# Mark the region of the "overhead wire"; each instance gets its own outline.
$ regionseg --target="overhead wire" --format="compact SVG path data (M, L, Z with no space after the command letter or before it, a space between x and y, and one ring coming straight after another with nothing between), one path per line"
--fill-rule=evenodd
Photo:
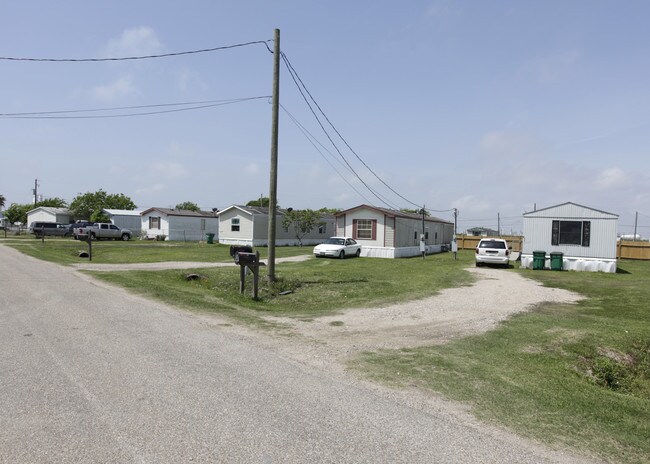
M0 118L9 119L94 119L127 117L153 115L202 109L232 104L261 99L268 99L270 96L259 96L255 97L250 97L226 100L214 100L210 101L160 104L105 108L101 109L49 111L41 112L9 113L0 113ZM190 107L155 111L116 114L72 116L61 114L82 113L88 113L106 111L113 111L131 109L139 109L168 107L170 106L188 106Z
M178 52L167 53L136 56L118 57L92 58L39 58L17 57L12 57L0 56L0 60L11 61L44 62L95 62L118 61L138 60L162 58L219 51L259 44L263 44L271 52L268 44L269 40L265 41L254 41L229 45L202 49Z

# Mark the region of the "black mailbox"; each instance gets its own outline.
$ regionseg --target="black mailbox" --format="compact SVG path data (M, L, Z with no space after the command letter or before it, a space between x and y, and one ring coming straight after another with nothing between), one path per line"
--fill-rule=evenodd
M255 264L257 261L257 256L255 253L243 252L239 251L241 252L236 253L235 256L235 263L240 265L244 265Z
M230 247L230 256L236 259L236 255L241 252L250 253L252 253L252 248L251 246L239 245L233 245L231 246Z

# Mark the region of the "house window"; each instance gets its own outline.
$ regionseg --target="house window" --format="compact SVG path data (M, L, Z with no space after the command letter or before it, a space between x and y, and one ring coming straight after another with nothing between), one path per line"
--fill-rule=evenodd
M201 219L201 230L204 231L206 230L206 221L205 219Z
M360 240L376 240L376 220L372 220L354 219L353 222L353 238Z
M429 233L428 229L425 229L425 241L429 239Z
M418 236L417 230L415 230L414 233L414 240L417 240Z
M240 219L238 218L232 218L231 221L231 231L236 232L240 231Z
M149 217L149 229L160 229L160 217Z
M326 225L328 225L325 223L319 223L318 232L320 234L326 234L326 229L327 229Z
M570 221L554 220L552 223L552 235L551 237L552 245L577 245L586 247L590 246L590 221Z

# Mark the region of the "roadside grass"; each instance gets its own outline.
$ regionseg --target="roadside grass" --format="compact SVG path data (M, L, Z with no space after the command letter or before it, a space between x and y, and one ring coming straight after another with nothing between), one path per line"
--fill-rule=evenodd
M92 262L100 264L114 264L147 263L175 261L194 262L232 262L228 245L210 244L202 242L149 241L143 240L124 241L93 241L92 246ZM88 251L88 243L69 238L47 237L44 242L31 236L27 235L4 240L0 242L12 247L32 257L61 264L87 263L89 258L79 258L79 251ZM276 257L287 257L308 254L312 254L312 247L276 247ZM267 247L258 247L261 258L267 258Z
M569 446L614 462L640 463L650 461L650 262L623 261L617 274L515 270L526 277L538 280L547 286L567 289L583 294L588 298L575 305L542 304L531 312L516 315L493 331L439 346L365 353L351 363L351 367L369 378L400 387L416 386L438 392L451 399L471 404L476 415L484 420L506 426L518 433L558 447Z
M472 276L463 268L468 265L471 255L455 261L450 253L428 256L424 261L420 258L393 260L388 259L352 258L342 260L313 258L303 262L276 264L277 283L269 286L265 267L260 268L260 287L258 300L251 299L252 275L247 276L245 295L239 295L239 267L230 267L188 270L108 272L90 272L96 278L122 286L134 292L153 297L180 307L203 311L217 312L236 318L243 314L249 322L256 317L261 321L266 314L299 317L309 317L333 313L344 308L383 305L431 296L442 289L472 283ZM191 272L199 274L203 278L188 282L184 277Z

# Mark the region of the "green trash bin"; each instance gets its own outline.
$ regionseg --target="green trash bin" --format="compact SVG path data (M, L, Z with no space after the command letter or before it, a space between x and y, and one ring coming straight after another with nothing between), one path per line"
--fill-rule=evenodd
M209 244L214 244L214 238L215 234L213 233L207 233L206 236L208 245Z
M561 252L551 252L550 255L551 270L556 270L560 271L563 270L563 253Z
M546 252L544 251L533 251L533 270L543 270L545 266L545 260Z

